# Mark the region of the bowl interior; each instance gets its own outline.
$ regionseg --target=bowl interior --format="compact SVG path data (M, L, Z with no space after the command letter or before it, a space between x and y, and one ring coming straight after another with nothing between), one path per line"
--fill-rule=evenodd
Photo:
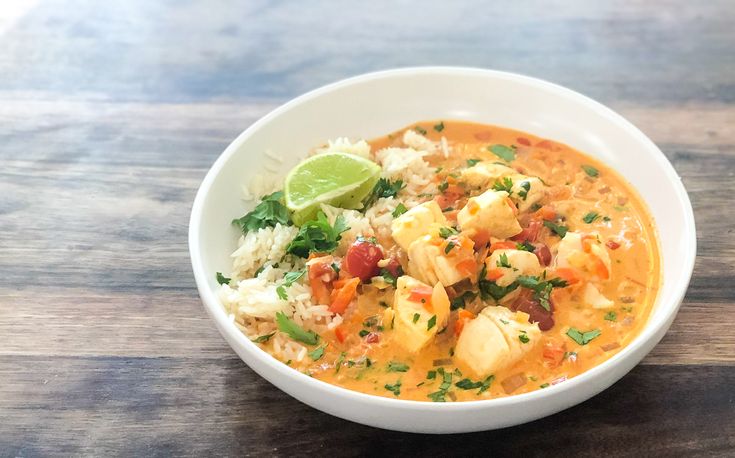
M207 287L212 292L217 288L213 272L230 270L230 254L235 247L238 232L229 222L248 210L248 205L240 199L243 186L265 169L277 170L283 175L304 156L310 148L336 137L372 138L423 119L459 119L510 127L562 142L601 160L618 171L636 188L647 204L656 222L663 261L663 286L648 324L659 323L671 318L688 283L694 257L694 223L687 195L672 167L653 143L629 123L603 106L569 90L534 79L497 72L462 69L414 69L374 74L325 87L286 104L259 121L236 139L219 159L203 183L199 218L191 223L198 226L198 236L191 249L197 251ZM279 165L263 153L267 150L284 161Z

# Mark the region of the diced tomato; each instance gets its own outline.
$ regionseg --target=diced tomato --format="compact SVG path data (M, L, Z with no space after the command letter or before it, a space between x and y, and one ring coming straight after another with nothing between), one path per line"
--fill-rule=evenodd
M337 291L329 309L332 313L343 314L346 309L355 296L357 287L360 282L360 278L352 278L347 281L344 286Z
M458 313L458 317L455 323L454 328L454 332L455 336L459 336L463 330L464 326L465 326L466 322L474 318L475 316L473 313L462 308Z
M486 275L486 279L493 281L495 281L501 278L504 274L503 270L499 268L493 268L488 270Z
M567 282L567 285L572 285L580 281L580 279L576 272L570 268L560 267L554 270L554 274L558 277Z
M529 316L529 321L533 323L538 323L539 329L543 331L550 330L554 326L553 309L554 311L553 301L550 300L550 310L547 310L540 305L539 301L534 298L533 294L530 290L523 288L520 294L510 306L511 310L526 312Z
M541 265L546 266L550 264L552 256L550 250L546 244L540 244L535 247L534 253L538 258Z
M368 343L375 343L379 342L380 338L380 337L377 333L369 332L365 337L365 341Z
M345 270L355 277L359 277L362 281L366 281L375 276L379 275L380 271L378 264L383 258L384 254L382 248L378 245L367 240L362 239L358 239L349 248L344 259L343 266Z
M412 289L409 294L408 300L414 302L423 302L425 303L431 299L433 293L433 289L429 286L425 285L421 285Z
M560 342L556 340L549 340L544 344L543 351L543 355L544 361L546 365L552 368L558 367L561 363L563 361L564 355L566 352L566 345L564 342Z
M606 243L606 245L609 249L614 250L618 249L621 245L617 241L613 240L608 240Z
M337 326L334 330L335 335L337 339L340 343L344 342L347 336L347 332L344 326Z
M542 221L534 220L529 222L527 227L523 229L520 233L510 238L516 241L524 241L533 242L537 240L538 236L543 225Z
M518 144L526 146L531 146L531 141L524 137L520 137L516 139L516 140Z
M492 253L497 250L504 249L516 249L517 245L515 242L509 241L498 241L500 242L495 242L490 245L489 249L489 253Z

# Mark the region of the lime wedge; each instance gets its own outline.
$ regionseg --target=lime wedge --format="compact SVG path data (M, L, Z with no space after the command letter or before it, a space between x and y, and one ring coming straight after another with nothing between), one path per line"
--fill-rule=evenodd
M380 166L370 160L354 155L343 153L326 153L313 156L303 161L290 171L285 181L284 192L286 206L293 212L292 217L294 223L298 226L315 218L321 204L323 203L341 208L356 209L362 208L362 201L371 192L378 180L381 170Z

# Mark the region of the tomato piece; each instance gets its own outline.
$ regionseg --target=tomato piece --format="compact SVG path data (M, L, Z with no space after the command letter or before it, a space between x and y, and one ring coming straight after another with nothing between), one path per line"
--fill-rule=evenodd
M377 333L369 332L365 337L365 341L368 343L376 343L380 341L380 337Z
M554 327L553 309L554 311L553 301L550 300L550 310L547 310L541 306L539 302L533 297L533 293L529 290L524 290L514 302L510 306L511 310L526 312L529 316L529 321L532 323L537 323L540 330L545 331Z
M501 278L504 274L504 272L499 268L488 269L486 276L486 279L493 281L495 281Z
M433 293L433 289L429 286L424 285L420 285L412 289L409 294L408 300L414 302L421 302L425 303L431 299Z
M343 265L344 269L353 276L359 278L363 281L368 281L373 277L379 275L380 271L378 264L383 258L384 254L380 246L364 239L359 239L351 245L346 254Z
M560 267L554 270L554 274L567 282L567 285L571 285L576 283L580 281L580 279L576 272L570 268Z
M488 252L492 253L497 250L504 249L516 249L518 245L514 242L510 241L498 241L500 242L495 242L490 245Z
M516 139L516 140L518 144L526 146L531 146L531 141L524 137L520 137Z
M520 233L510 238L515 241L522 241L535 242L538 238L540 231L543 226L542 222L537 220L533 220L529 222L527 227L523 229Z
M541 265L546 266L550 264L552 256L550 250L546 244L540 244L535 247L534 253L538 258Z
M614 250L618 249L621 245L617 241L613 240L608 240L606 243L606 245L609 249Z

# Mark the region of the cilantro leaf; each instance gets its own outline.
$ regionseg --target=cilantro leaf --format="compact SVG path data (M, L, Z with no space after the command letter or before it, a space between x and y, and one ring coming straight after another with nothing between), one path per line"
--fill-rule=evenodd
M306 354L314 361L317 361L323 357L325 351L326 345L325 346L321 346Z
M465 390L469 390L479 388L483 385L481 381L474 382L469 379L470 378L465 378L454 384L456 385L455 386L461 389Z
M390 361L388 364L387 368L388 372L406 372L409 370L409 366L403 363L395 361Z
M575 328L570 328L566 333L570 338L580 345L585 345L602 334L600 329L595 329L587 332L583 332Z
M397 180L393 182L385 178L380 178L369 195L363 203L365 209L371 206L380 198L396 197L400 191L405 187L402 180Z
M614 311L610 311L606 313L604 317L604 320L615 322L617 321L617 313Z
M530 191L530 187L531 185L529 181L525 180L520 183L519 186L522 189L516 194L525 201L527 198L528 192Z
M478 163L483 161L481 159L477 159L473 158L472 159L468 159L466 162L468 167L472 167L476 165Z
M249 232L267 227L274 227L278 224L285 225L291 225L289 210L281 202L283 197L283 193L279 191L263 197L260 203L250 212L238 219L234 219L232 223L238 226L244 235Z
M451 236L459 234L457 230L451 227L440 227L439 229L439 233L440 237L446 239Z
M413 128L415 131L422 135L426 135L427 134L427 130L420 126L417 126Z
M456 310L461 308L465 308L467 301L472 301L476 297L476 293L469 291L465 291L463 294L458 296L451 300L450 310Z
M428 320L427 325L427 330L429 330L433 328L436 325L437 317L438 316L434 315Z
M333 228L329 223L325 214L321 210L317 215L317 219L305 223L301 226L297 235L287 246L286 252L303 258L307 258L311 252L320 253L330 253L336 249L342 233L349 229L346 224L342 215L337 216Z
M407 212L408 210L403 203L399 203L396 207L392 213L392 217L396 218L403 214Z
M600 218L600 217L599 213L592 211L591 211L584 215L582 219L585 223L590 224Z
M287 317L283 312L276 312L276 321L279 331L286 333L291 339L310 345L316 345L320 339L319 335L312 331L307 331L302 328L292 320Z
M587 175L594 178L599 176L599 171L595 167L588 165L582 165L581 167Z
M231 282L231 278L226 277L220 272L216 272L216 278L217 282L221 285L224 284L228 284Z
M433 128L436 132L441 132L445 127L442 120L439 123L434 125Z
M564 238L569 229L567 226L559 225L554 223L550 221L545 221L544 220L543 225L559 236L559 237Z
M400 394L401 384L401 380L400 379L395 382L395 384L385 384L384 387L387 390L392 392L395 396L399 396Z
M272 332L272 333L259 336L253 339L251 339L252 342L257 343L264 343L268 341L274 334L275 336L275 332Z
M496 266L498 267L507 268L511 268L508 258L506 253L501 253L497 262L496 261Z
M503 191L507 192L509 196L512 195L512 191L513 183L511 177L503 177L502 180L496 180L492 187L493 190L498 191Z
M505 161L510 162L515 159L515 151L513 148L503 145L497 144L489 147L488 146L488 150Z

